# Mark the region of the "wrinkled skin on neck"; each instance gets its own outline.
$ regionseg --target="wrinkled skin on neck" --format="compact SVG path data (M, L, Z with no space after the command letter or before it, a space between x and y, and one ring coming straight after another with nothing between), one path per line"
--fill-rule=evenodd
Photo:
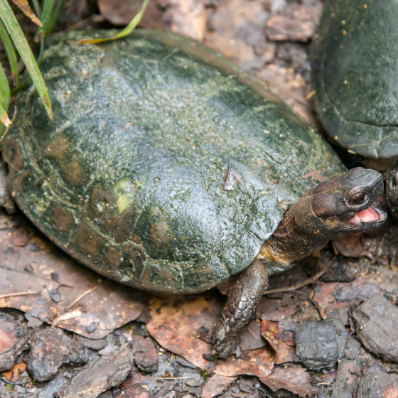
M378 228L386 219L385 213L371 206L383 189L383 183L381 174L373 170L356 168L340 176L322 183L316 187L306 192L300 200L289 210L272 236L264 245L258 258L264 260L268 259L280 263L288 263L302 259L321 249L328 241L344 237L353 233L369 231Z

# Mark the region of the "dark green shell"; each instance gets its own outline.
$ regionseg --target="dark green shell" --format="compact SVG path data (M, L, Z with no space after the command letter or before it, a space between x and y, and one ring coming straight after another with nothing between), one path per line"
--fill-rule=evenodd
M71 33L53 38L41 68L48 87L54 112L54 121L50 122L34 88L22 94L18 100L18 115L3 143L3 154L9 165L11 190L19 206L45 234L70 255L103 275L137 288L161 292L199 292L217 285L248 266L257 255L265 240L271 236L289 206L314 184L306 174L316 171L328 177L341 172L344 167L325 141L288 107L256 81L219 55L197 43L166 32L139 31L125 40L95 45L78 45L75 41L84 37L82 33ZM223 190L223 178L230 165L245 181L235 184L232 190Z
M387 158L398 155L398 2L394 0L328 0L326 4L318 29L313 41L312 54L312 71L313 85L315 90L316 108L332 140L350 151L369 158Z

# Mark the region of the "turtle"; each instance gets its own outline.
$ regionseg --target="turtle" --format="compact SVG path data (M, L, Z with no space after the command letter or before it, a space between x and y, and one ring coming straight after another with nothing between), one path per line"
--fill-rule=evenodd
M78 43L86 34L77 31L51 36L41 67L54 111L54 120L48 118L34 87L20 94L16 102L18 113L2 144L2 154L8 168L7 189L18 206L46 236L74 259L104 276L134 288L160 293L181 294L199 293L217 286L228 298L213 332L213 354L221 359L239 353L240 334L255 317L270 275L287 270L299 260L322 248L330 240L356 232L372 230L383 224L387 216L383 211L371 206L383 188L382 175L375 170L358 168L347 171L330 145L301 118L261 83L218 54L195 41L170 33L148 30L139 30L126 39L99 44L83 45ZM99 37L108 37L113 31L94 33Z
M338 146L356 163L382 171L387 171L397 164L398 158L398 82L396 78L398 71L398 3L393 0L370 0L365 2L360 0L338 0L326 2L320 22L313 39L311 49L312 61L311 68L316 110L331 142Z

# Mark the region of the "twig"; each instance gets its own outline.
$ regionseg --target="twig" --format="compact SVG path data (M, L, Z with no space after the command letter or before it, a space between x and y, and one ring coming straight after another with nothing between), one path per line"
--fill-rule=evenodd
M21 296L30 295L39 294L42 292L21 292L19 293L12 293L0 295L0 299L11 297Z
M15 385L19 385L21 386L25 384L23 383L18 383L7 380L6 378L0 377L0 380L7 384Z
M252 334L252 336L256 339L257 339L257 335L256 337L255 335L249 327L248 328L247 330Z
M164 378L160 377L154 377L155 379L164 380L168 380L183 379L190 379L193 377L162 377Z
M331 260L326 267L312 278L308 279L301 283L300 284L289 287L287 287L276 289L265 291L264 295L268 295L274 293L286 292L296 290L301 288L307 285L312 283L318 279L327 271L330 266L332 262Z
M69 306L65 308L66 310L70 308L84 297L88 294L97 289L97 287L95 287L87 291L82 294L72 302Z

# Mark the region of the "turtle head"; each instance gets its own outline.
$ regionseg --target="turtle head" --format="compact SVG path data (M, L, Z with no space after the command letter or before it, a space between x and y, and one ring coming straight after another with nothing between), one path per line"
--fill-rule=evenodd
M337 177L324 182L317 186L313 192L313 200L312 207L314 212L317 217L322 219L326 225L330 226L335 233L336 237L342 237L351 233L368 231L373 230L381 226L387 218L387 214L371 205L383 191L383 182L382 175L378 172L371 169L355 168Z
M394 171L391 171L387 181L386 188L386 198L388 206L392 212L394 216L398 216L398 171L396 170L392 170Z

